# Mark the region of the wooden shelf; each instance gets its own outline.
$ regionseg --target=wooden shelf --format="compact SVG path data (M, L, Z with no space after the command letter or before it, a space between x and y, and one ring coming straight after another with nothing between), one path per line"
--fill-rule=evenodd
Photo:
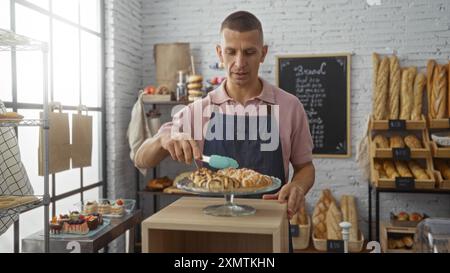
M427 124L424 116L422 114L422 118L420 121L408 120L405 121L406 125L406 130L423 130L427 128ZM389 130L389 120L375 120L372 116L370 122L370 127L374 130Z

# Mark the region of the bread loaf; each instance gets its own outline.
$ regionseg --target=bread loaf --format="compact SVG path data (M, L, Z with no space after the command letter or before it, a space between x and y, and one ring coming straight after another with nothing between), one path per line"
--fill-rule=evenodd
M375 99L374 116L375 120L383 120L387 118L387 111L389 80L389 59L386 57L384 57L380 64L378 71L377 78L377 86Z
M373 53L372 56L373 67L372 86L372 104L373 102L372 108L374 113L375 113L376 105L376 99L378 91L377 84L377 79L378 71L380 63L380 59L378 54L377 53Z
M399 135L394 135L390 137L390 148L404 148L405 146L405 144L401 136Z
M399 119L399 110L400 90L401 76L401 72L398 59L395 55L389 58L390 64L389 90L389 119Z
M429 60L427 63L427 89L428 109L428 113L434 120L435 116L433 109L432 104L433 83L434 71L436 63L434 60Z
M422 110L423 90L426 83L426 78L424 74L420 73L416 76L414 83L414 92L413 90L414 102L411 117L412 120L421 120Z
M387 178L387 175L382 164L382 161L380 164L380 162L376 160L374 163L374 169L378 172L379 178Z
M436 65L434 73L433 81L432 104L432 110L434 113L436 119L441 119L447 117L447 92L448 94L447 85L447 77L446 66Z
M394 165L391 161L386 160L383 164L383 167L386 173L388 178L391 179L395 179L396 177L400 177L400 175L397 171Z
M434 160L436 168L441 174L444 180L450 180L450 169L449 165L443 160L441 159L436 159Z
M342 214L343 221L349 222L352 225L350 229L349 240L352 241L358 241L359 238L358 233L359 235L358 216L356 206L356 204L354 196L348 195L343 195L341 198L341 203L340 201L341 206Z
M413 174L416 179L421 180L426 180L430 179L425 169L422 168L417 162L413 161L409 161L408 164L409 168Z
M385 136L381 135L376 135L373 139L373 141L375 145L376 148L389 148L389 141Z
M313 214L313 230L315 238L322 239L327 239L327 235L326 216L329 208L332 203L335 203L334 197L332 195L330 189L323 190L319 199L314 209Z
M413 103L413 94L412 89L409 88L410 86L409 82L410 78L410 72L408 69L404 69L402 73L401 83L400 102L400 114L399 118L403 120L409 120L411 116L411 114Z
M328 210L326 216L327 240L342 240L342 235L341 228L339 225L342 221L342 214L340 210L338 208L335 202L332 202Z
M422 148L422 145L420 140L414 135L409 135L404 138L404 142L408 148L409 147L411 149L418 149Z
M395 165L397 170L401 177L413 177L413 175L409 169L408 164L402 161L395 161Z
M306 208L305 206L301 206L301 207L298 213L298 224L301 225L307 225L308 223L307 217L308 217L306 210Z

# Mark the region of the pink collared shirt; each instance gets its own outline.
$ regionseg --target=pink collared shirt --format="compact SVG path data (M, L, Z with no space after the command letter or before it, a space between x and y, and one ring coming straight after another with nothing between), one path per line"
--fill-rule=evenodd
M286 180L288 179L289 169L289 162L295 166L313 161L312 160L313 143L308 124L307 115L302 104L298 98L291 94L261 79L263 86L261 94L254 98L249 100L243 106L230 97L225 89L225 81L216 89L208 94L205 98L196 101L185 107L175 115L173 121L163 124L158 133L171 131L175 124L190 123L190 129L189 134L198 141L201 152L203 152L204 140L204 132L210 119L211 109L202 113L200 109L206 109L211 108L212 105L216 105L225 112L231 107L235 106L237 110L251 105L259 109L260 106L269 104L279 106L279 115L277 115L277 120L279 127L280 144L282 145L283 159Z

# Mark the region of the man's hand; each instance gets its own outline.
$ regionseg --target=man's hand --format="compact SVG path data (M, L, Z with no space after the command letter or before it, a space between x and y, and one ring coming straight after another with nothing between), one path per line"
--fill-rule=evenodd
M288 202L288 210L287 210L289 221L295 215L304 204L305 200L305 192L301 187L296 184L291 182L283 186L277 194L271 194L263 195L263 200L277 200L281 203Z
M173 160L188 164L191 164L193 159L199 160L202 158L200 150L198 145L196 141L191 138L188 134L184 134L180 133L173 136L169 133L160 136L161 147L169 152Z

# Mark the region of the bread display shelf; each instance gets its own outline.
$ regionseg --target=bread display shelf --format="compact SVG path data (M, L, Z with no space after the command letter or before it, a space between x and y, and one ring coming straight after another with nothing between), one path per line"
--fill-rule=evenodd
M388 248L388 240L390 236L388 235L398 236L405 235L414 236L415 232L416 232L416 228L412 227L396 227L385 224L382 224L381 237L381 243L382 251L385 253L413 253L413 249L394 249Z
M416 160L422 167L426 169L426 172L431 179L425 180L414 179L414 189L434 189L436 183L433 166L431 157L426 159L422 159ZM371 180L373 185L380 188L396 188L396 180L388 178L380 178L379 173L375 168L374 164L376 159L372 158L370 164L371 162Z
M357 253L362 251L363 250L364 240L365 240L364 235L360 230L359 232L359 236L360 240L358 241L349 241L348 244L348 248L349 252ZM322 252L326 252L327 250L327 240L325 239L319 239L314 236L314 231L312 236L313 242L313 244L315 249Z
M426 128L427 124L424 116L422 114L422 116L421 120L415 121L417 120L405 120L406 126L406 130L422 130ZM372 115L370 122L370 127L374 130L389 130L389 120L375 120L373 116Z
M435 141L430 141L430 145L433 157L438 158L450 158L450 147L441 147L437 145Z
M293 249L296 250L302 250L308 248L309 244L310 244L311 232L311 221L310 217L307 217L308 223L307 225L303 225L299 224L299 236L297 237L292 236Z
M427 119L428 123L428 127L431 129L446 129L450 128L450 118L444 119L432 119L430 115L429 114Z
M421 136L421 141L424 148L414 148L410 149L410 154L411 158L428 158L432 156L429 139L428 139L426 131L425 130L420 132ZM377 148L375 144L372 139L374 138L370 136L369 141L369 142L371 157L380 158L392 158L394 157L393 152L393 148ZM450 148L449 151L450 153Z

